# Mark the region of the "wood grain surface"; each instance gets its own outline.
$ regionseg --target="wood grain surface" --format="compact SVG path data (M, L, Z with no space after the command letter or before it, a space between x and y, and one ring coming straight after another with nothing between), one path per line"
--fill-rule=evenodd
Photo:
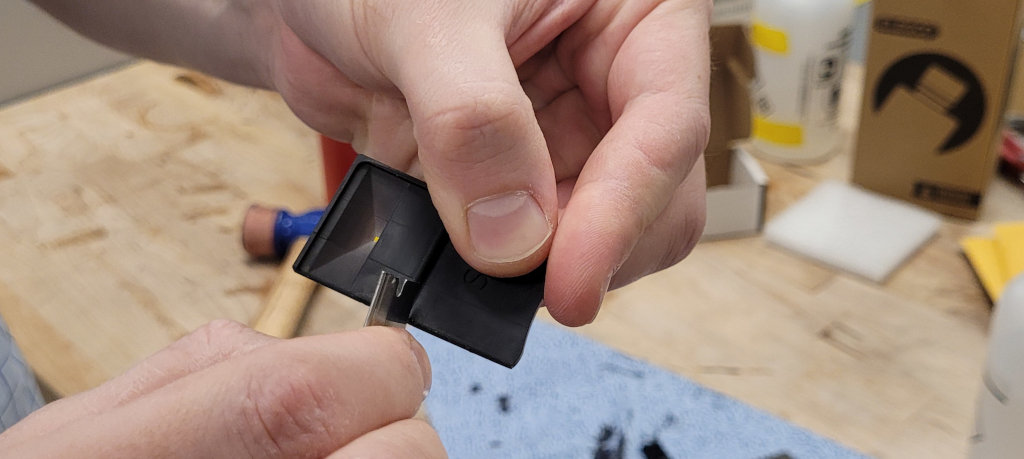
M256 316L277 271L277 265L249 262L240 244L241 218L253 202L301 210L323 202L316 136L295 118L275 94L233 86L186 70L145 62L0 110L0 311L41 379L59 394L70 395L94 387L191 330L217 317L248 323ZM598 321L577 331L872 455L884 457L958 457L964 455L972 429L973 407L984 359L989 306L955 243L964 234L986 232L994 221L1024 219L1024 194L996 180L981 222L946 220L938 236L882 286L839 272L777 249L757 237L702 243L685 262L610 294ZM769 218L806 193L823 178L847 178L850 156L848 151L820 167L792 167L764 164L771 181L768 199ZM324 333L358 327L367 309L335 293L319 288L300 333ZM844 125L848 134L856 116L856 68L845 96Z

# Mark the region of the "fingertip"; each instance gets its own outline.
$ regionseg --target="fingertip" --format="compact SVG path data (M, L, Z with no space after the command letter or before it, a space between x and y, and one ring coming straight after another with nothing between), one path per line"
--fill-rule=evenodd
M586 307L554 306L545 304L551 316L558 322L568 327L580 327L592 323L596 318L599 311L599 307Z
M563 214L563 218L554 239L547 265L545 292L545 303L552 317L566 326L580 326L588 324L595 320L613 277L625 260L638 239L641 231L625 213L608 204L609 194L595 187L584 189L576 187L572 199Z
M553 319L564 325L570 327L578 327L590 324L595 320L600 310L600 302L584 302L580 301L573 303L560 303L554 302L550 303L546 302L544 303Z
M425 349L408 331L403 328L379 326L362 328L358 331L365 334L373 335L375 339L379 339L393 342L392 348L396 349L396 353L404 352L400 350L403 346L411 353L413 359L409 362L414 364L422 378L423 392L424 396L429 392L432 381L432 371L428 354ZM380 349L389 349L388 345L381 345ZM402 344L394 343L396 341Z
M431 388L432 382L432 370L428 354L421 344L409 333L405 332L407 343L414 356L423 379L423 393L424 399Z
M565 279L559 278L549 267L549 276L545 288L544 306L548 309L549 314L557 321L565 326L576 327L590 324L595 320L600 310L609 285L607 280L603 283L596 279L589 279L575 272L570 274L577 277L566 284Z

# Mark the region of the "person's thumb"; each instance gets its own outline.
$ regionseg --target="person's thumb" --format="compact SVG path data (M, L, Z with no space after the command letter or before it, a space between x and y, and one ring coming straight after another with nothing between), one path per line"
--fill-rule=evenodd
M497 276L522 275L540 265L546 258L557 218L557 200L554 173L546 144L529 99L522 89L508 51L499 18L458 18L471 13L455 10L443 21L420 21L408 26L423 29L412 31L405 36L429 38L424 40L396 42L389 50L390 59L388 72L407 100L419 149L419 158L430 193L455 247L467 262L482 272Z

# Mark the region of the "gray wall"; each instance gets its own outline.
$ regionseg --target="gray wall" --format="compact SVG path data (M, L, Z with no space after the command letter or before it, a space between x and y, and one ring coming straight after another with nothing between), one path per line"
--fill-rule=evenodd
M128 57L87 41L25 0L0 0L0 104L24 97L128 61Z

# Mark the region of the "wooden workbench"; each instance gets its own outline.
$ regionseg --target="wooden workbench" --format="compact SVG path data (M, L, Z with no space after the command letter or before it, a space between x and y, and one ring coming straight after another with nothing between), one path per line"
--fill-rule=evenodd
M40 378L58 394L73 394L95 386L209 320L224 317L249 323L273 278L276 266L249 262L239 243L241 215L253 201L300 210L323 202L316 136L296 120L276 95L229 85L191 72L145 62L0 110L0 310ZM870 454L889 457L958 457L966 450L984 355L989 306L956 246L959 236L987 230L991 221L1024 219L1024 198L1001 180L993 185L982 224L948 220L938 237L882 286L822 267L769 246L759 238L702 243L684 263L609 295L598 321L578 331ZM848 153L820 167L804 168L765 165L770 178L769 218L826 177L845 178L850 166ZM314 300L302 333L324 333L358 326L366 308L322 288ZM853 124L855 104L846 103L846 130Z

